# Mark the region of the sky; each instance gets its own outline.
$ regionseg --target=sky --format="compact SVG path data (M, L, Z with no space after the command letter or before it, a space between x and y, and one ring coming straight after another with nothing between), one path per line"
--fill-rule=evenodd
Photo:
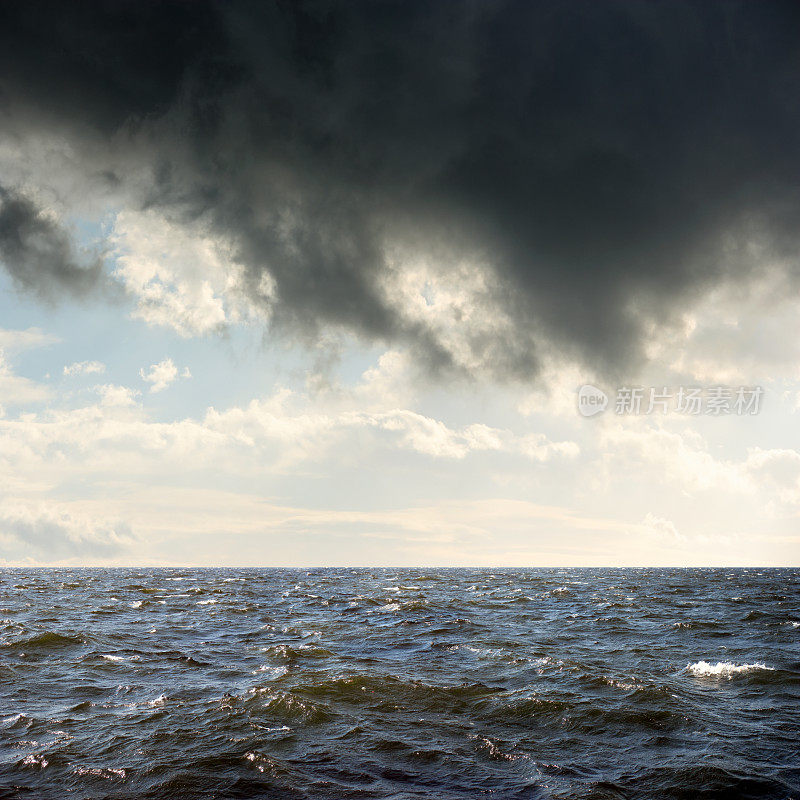
M800 565L800 5L780 2L360 2L33 2L0 5L0 565L287 566L326 565L529 566Z

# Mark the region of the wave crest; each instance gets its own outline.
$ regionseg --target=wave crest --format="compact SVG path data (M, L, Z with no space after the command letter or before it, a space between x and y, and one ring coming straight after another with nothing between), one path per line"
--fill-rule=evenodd
M687 671L696 676L701 677L720 677L730 679L736 675L749 673L756 671L774 671L774 668L769 667L762 663L758 663L737 665L731 662L717 662L715 665L705 661L699 661L686 666Z

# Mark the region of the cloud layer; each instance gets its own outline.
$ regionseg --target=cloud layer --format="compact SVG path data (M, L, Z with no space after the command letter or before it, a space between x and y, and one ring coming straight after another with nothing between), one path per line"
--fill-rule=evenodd
M54 504L27 505L18 503L5 503L0 511L0 551L3 560L12 559L16 562L29 564L63 562L79 559L84 563L88 559L102 561L123 555L135 538L129 527L118 520L98 520L85 517L76 517Z
M646 340L720 280L757 278L768 265L795 273L800 202L795 174L800 154L800 105L797 100L799 9L796 3L540 3L527 1L467 4L408 2L6 4L0 12L0 98L22 148L39 134L63 137L73 149L72 168L140 213L145 209L177 227L202 225L210 242L224 242L228 262L212 247L207 275L187 277L185 268L150 273L130 258L120 268L127 289L139 297L140 315L161 325L178 318L185 334L214 330L227 319L222 298L229 295L270 319L273 329L309 342L332 330L411 347L417 360L438 374L465 373L531 380L553 349L608 373L631 369L644 359ZM79 268L59 230L12 186L1 195L0 258L18 284L46 296L83 289L96 278L97 266ZM33 172L18 181L36 183Z

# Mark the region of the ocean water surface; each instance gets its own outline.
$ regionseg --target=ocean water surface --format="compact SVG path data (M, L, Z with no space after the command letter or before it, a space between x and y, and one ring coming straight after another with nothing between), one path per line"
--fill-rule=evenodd
M0 798L436 798L800 798L800 569L503 569L128 569L10 570L0 571Z

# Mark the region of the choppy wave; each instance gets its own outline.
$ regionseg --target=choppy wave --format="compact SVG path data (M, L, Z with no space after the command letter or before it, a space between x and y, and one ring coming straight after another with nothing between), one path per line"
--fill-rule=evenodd
M704 661L698 661L698 662L687 665L687 670L694 675L702 677L720 677L731 678L738 675L761 671L774 671L774 667L769 667L762 663L742 664L738 665L731 662L717 662L714 664Z
M45 651L76 647L84 644L84 637L64 634L53 631L44 631L32 634L16 640L2 643L5 648L16 650Z
M536 800L800 798L795 739L800 705L800 570L508 570L315 569L303 570L0 570L0 681L4 698L0 726L0 797L57 800L72 796L90 800L193 800L260 797L287 800L467 800L479 797Z

